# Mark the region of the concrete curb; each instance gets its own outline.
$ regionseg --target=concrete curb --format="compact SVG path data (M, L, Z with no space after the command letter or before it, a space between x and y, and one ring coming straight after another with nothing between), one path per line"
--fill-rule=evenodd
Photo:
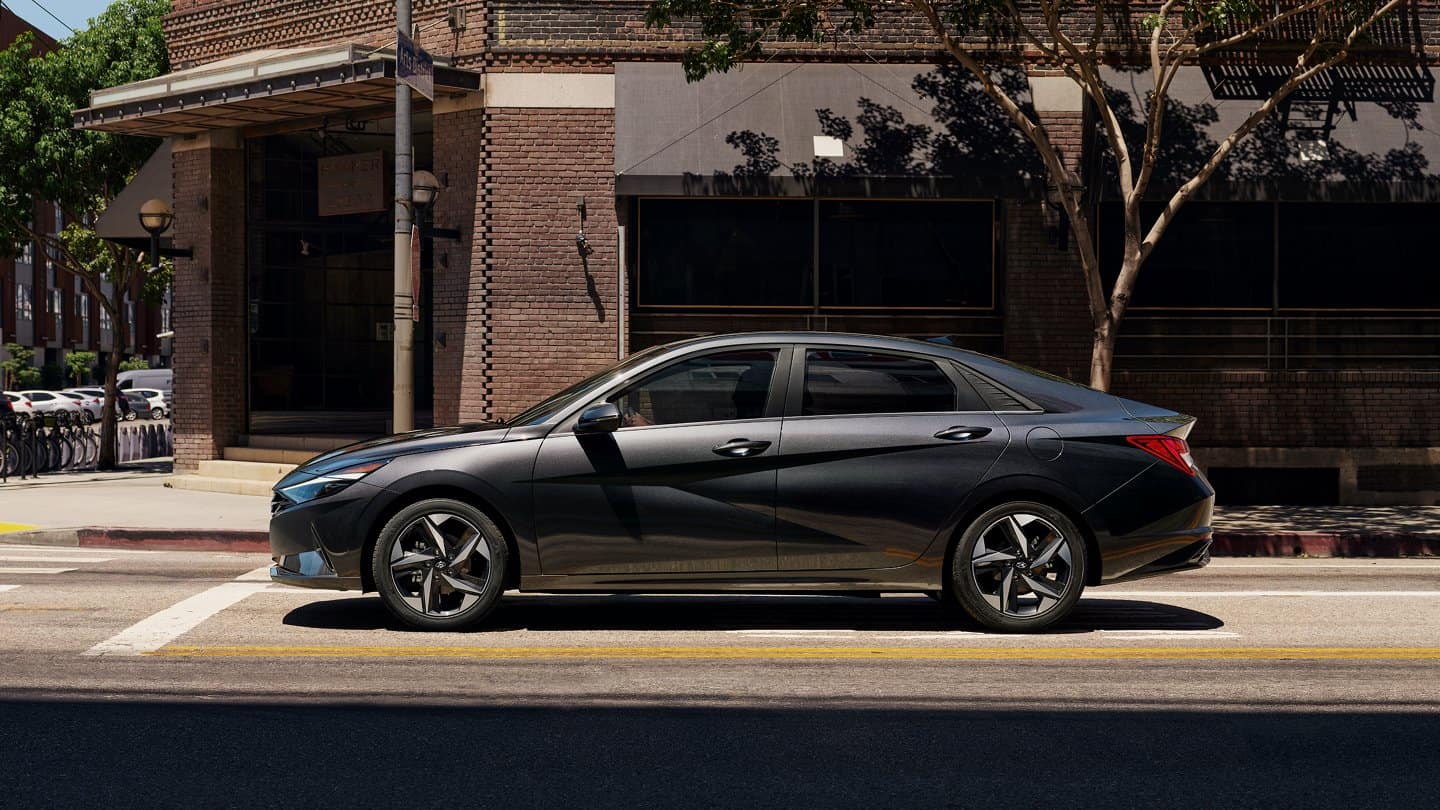
M268 532L261 531L210 529L168 529L83 527L15 532L0 535L0 544L15 544L53 546L194 551L221 551L245 553L269 552Z
M1385 558L1440 556L1440 535L1362 532L1256 532L1216 531L1212 554L1217 557L1292 558L1298 557ZM253 530L110 528L85 527L12 532L0 535L0 544L17 544L109 548L138 548L160 550L221 551L248 553L269 553L268 532Z
M1373 532L1309 532L1297 531L1283 532L1219 531L1214 534L1213 557L1295 557L1384 558L1440 556L1440 535Z

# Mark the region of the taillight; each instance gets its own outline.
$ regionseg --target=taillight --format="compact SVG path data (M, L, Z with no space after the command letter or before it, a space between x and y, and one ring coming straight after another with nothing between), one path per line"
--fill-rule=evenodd
M1196 469L1187 442L1181 438L1160 434L1126 436L1127 442L1165 462L1188 475L1196 475Z

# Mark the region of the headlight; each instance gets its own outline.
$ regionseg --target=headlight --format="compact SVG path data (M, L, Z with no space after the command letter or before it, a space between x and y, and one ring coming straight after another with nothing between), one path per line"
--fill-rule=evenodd
M301 504L315 499L332 495L386 465L390 459L367 462L340 469L281 489L282 494L296 504Z

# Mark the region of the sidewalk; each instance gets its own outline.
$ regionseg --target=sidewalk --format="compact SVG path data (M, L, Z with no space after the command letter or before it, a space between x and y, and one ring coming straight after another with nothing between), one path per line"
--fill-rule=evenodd
M143 545L156 548L192 548L267 551L268 498L165 488L161 483L169 473L168 465L137 464L122 472L43 476L39 479L0 484L0 543L44 543L58 545ZM1257 506L1217 508L1214 518L1216 556L1292 557L1371 557L1440 556L1440 506L1334 507Z

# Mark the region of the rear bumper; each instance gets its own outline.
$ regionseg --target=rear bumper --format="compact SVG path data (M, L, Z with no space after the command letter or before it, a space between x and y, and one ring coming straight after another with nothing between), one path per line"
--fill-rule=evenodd
M1213 536L1211 524L1215 493L1203 475L1186 475L1162 463L1158 464L1098 503L1085 513L1095 531L1100 554L1100 570L1095 582L1106 584L1203 567L1208 564Z

